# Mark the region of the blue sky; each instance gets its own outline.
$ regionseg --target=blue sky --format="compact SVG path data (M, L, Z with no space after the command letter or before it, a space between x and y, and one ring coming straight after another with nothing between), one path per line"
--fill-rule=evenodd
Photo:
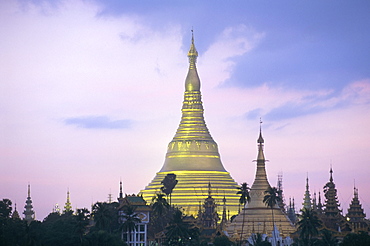
M352 197L354 179L359 189L360 198L365 210L370 211L368 171L370 128L370 32L370 3L366 1L143 1L116 1L70 0L50 1L13 0L0 3L0 110L2 118L0 122L0 194L22 205L27 196L27 182L31 183L33 201L39 219L45 217L56 203L64 204L68 187L74 207L89 207L92 202L106 200L110 192L115 196L121 178L126 193L137 193L147 185L162 166L167 145L174 135L180 121L185 77L188 69L187 53L193 29L199 57L197 65L202 84L202 91L206 122L213 137L218 144L223 164L237 182L253 183L255 166L252 161L257 155L256 141L261 116L266 147L266 156L270 161L267 167L271 184L275 186L277 174L282 172L286 199L294 196L299 208L303 197L307 172L312 192L321 190L329 178L329 169L332 164L341 202L345 212Z

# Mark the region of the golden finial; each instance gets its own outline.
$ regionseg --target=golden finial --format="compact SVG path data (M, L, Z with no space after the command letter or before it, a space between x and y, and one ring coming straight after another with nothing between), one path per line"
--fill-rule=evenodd
M195 65L197 57L198 57L198 53L195 47L194 42L194 33L193 28L191 29L192 35L192 41L189 52L188 53L189 61L190 65L189 69L195 69Z

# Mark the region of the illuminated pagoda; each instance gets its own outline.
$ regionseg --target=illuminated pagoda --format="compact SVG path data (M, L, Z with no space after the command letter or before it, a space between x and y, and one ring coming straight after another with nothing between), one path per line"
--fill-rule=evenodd
M221 204L224 197L228 200L228 208L231 214L236 214L238 210L239 197L236 193L237 184L225 169L221 161L217 143L212 138L206 125L204 118L204 111L201 98L200 81L196 67L196 61L198 54L194 44L194 39L192 36L192 41L188 55L190 64L185 82L185 88L184 99L182 107L182 115L180 124L174 137L168 145L164 165L151 182L140 193L147 202L150 202L153 196L161 191L162 186L161 182L167 174L175 174L178 182L171 194L171 204L182 208L187 215L196 215L198 211L198 204L207 198L208 184L211 183L213 191L212 196L217 204ZM217 212L221 214L222 210Z
M67 194L67 198L64 208L63 212L66 213L72 212L72 205L70 201L70 193L68 189Z
M290 234L296 231L295 227L277 203L274 208L267 207L263 200L265 195L265 192L270 186L267 176L265 166L265 160L263 148L264 141L260 128L260 132L258 140L258 147L257 168L254 182L250 190L250 200L242 210L227 227L227 232L229 236L236 234L240 236L235 240L247 240L254 233L266 234L267 236L272 237L273 230L276 238L279 238L279 243L290 241ZM273 209L273 217L272 215L272 211ZM244 220L244 226L242 225ZM275 224L275 231L274 229Z

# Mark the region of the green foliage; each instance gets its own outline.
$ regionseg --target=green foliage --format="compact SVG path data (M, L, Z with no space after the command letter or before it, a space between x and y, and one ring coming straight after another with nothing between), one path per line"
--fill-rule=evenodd
M11 214L12 210L12 206L11 208L12 202L8 199L2 199L4 200L0 201L0 218L9 218Z
M164 196L166 195L164 194L158 193L160 194L156 194L152 199L152 204L151 204L153 211L153 213L159 216L161 216L165 214L167 212L170 207L169 203L167 201Z
M176 175L171 173L172 174L167 174L161 183L162 185L163 183L163 187L161 187L161 190L167 195L171 194L172 192L172 191L178 182L178 180L176 180Z
M218 236L214 238L213 243L214 246L230 246L234 245L234 243L230 241L228 237L224 235L220 236Z
M87 208L77 209L74 215L72 211L61 214L55 212L51 213L42 221L32 221L28 226L25 220L11 219L11 201L7 199L3 199L0 203L0 246L41 246L45 245L62 246L114 246L123 246L127 244L121 240L121 234L118 229L119 228L118 221L117 203L96 203L93 207L94 224Z
M265 195L263 201L266 205L266 206L271 208L273 224L275 226L273 209L276 205L282 199L280 199L278 191L276 187L271 187L271 186L265 191ZM275 240L274 236L273 239L274 240Z
M116 209L118 205L118 203L104 203L98 202L93 205L92 216L95 223L95 226L97 230L105 230L109 232L112 232L113 230L118 228L118 213Z
M168 224L171 219L173 211L173 208L170 206L165 197L165 194L160 193L155 195L152 199L152 201L151 205L152 211L150 214L150 220L148 228L148 233L149 237L154 238L156 234L164 230L165 226Z
M126 205L122 208L123 210L123 214L121 215L121 219L123 222L121 227L124 233L125 232L130 233L134 231L137 224L142 222L141 221L141 220L135 212L135 208L131 206L127 205Z
M321 236L321 240L319 240L318 245L323 246L337 246L339 242L339 240L334 236L332 232L326 229L324 229L320 231Z
M166 229L165 236L166 234L166 245L176 246L189 245L199 245L199 229L190 223L184 221L183 219L183 215L181 211L177 209L177 210L174 211L173 217Z
M322 223L321 222L318 217L315 211L308 209L305 208L300 211L302 212L299 217L300 219L298 223L298 229L300 237L300 238L304 244L305 245L312 245L312 241L313 237L318 235L319 233L319 227L320 229ZM326 234L326 236L330 236L328 235Z
M71 245L71 246L80 244L80 240L79 235L75 232L77 223L75 216L68 214L64 214L60 215L57 213L53 213L48 216L40 226L41 231L43 232L39 238L41 242L45 245L57 245L64 246Z
M0 217L0 245L24 245L26 241L26 232L27 226L26 222L19 219L15 220L14 220L10 218L6 218Z
M357 234L353 233L348 234L344 237L342 243L339 245L344 246L369 246L370 244L370 236L368 233L364 232L361 232Z
M269 208L273 209L278 202L280 202L280 198L278 194L278 191L276 187L270 187L265 191L265 195L263 201Z
M87 235L83 244L81 245L86 246L126 246L127 244L121 240L120 235L120 233L110 233L104 230L95 230Z
M240 187L238 187L239 192L235 193L240 195L239 202L240 204L244 205L248 202L249 202L251 198L250 197L250 193L249 195L250 188L249 188L247 183L243 182L245 183L242 183Z
M251 198L250 197L249 191L250 189L248 186L248 184L244 182L239 188L238 186L239 191L236 193L240 195L239 203L243 205L243 209L245 207L246 203L250 201ZM240 236L240 241L242 241L243 234L244 230L245 218L245 213L243 212L242 228Z

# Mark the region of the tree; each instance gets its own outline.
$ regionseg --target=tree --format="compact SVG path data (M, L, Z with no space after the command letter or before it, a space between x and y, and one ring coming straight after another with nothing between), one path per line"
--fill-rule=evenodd
M11 207L12 203L11 200L7 199L2 199L4 200L0 201L0 217L3 218L9 218L11 214L12 210L12 205Z
M127 246L127 244L121 240L121 239L118 235L111 233L106 232L108 231L102 230L96 230L94 231L89 233L86 237L86 243L85 243L81 245L88 246Z
M265 195L263 201L266 205L267 206L271 208L272 216L273 232L275 228L274 215L273 210L277 203L280 202L280 199L277 188L269 186L269 188L265 191ZM276 238L273 236L274 245L276 245Z
M154 237L155 234L162 231L167 224L170 219L170 213L171 208L167 201L165 197L165 194L161 193L155 195L152 199L151 207L153 212L149 215L151 216L150 223L151 225L148 233L149 233Z
M159 193L152 198L152 205L153 213L157 214L158 216L162 216L170 207L170 206L166 199L164 198L165 194Z
M324 246L337 246L338 244L338 239L334 236L332 232L326 229L324 229L320 231L321 236L321 240L319 240L318 244Z
M41 245L49 245L72 246L76 246L81 244L79 236L76 230L76 225L77 223L74 215L68 213L66 214L52 213L39 225L39 229L42 233L39 239ZM30 235L32 235L31 230L35 225L33 220L30 225Z
M198 245L199 229L186 222L184 222L183 217L183 215L181 211L177 209L174 213L169 225L166 228L167 231L165 232L166 238L166 244L169 245L173 246L192 245Z
M347 234L343 239L342 243L339 245L344 246L366 246L370 245L370 236L367 232L363 231L357 234L353 233L351 233Z
M117 204L118 203L104 203L98 202L93 205L92 213L93 219L95 223L95 227L99 230L105 230L111 233L114 227L117 226L118 228L118 214L116 210Z
M317 235L319 234L319 227L320 229L322 223L321 222L318 217L315 211L314 211L310 209L304 208L301 210L301 214L299 217L300 219L298 223L298 229L300 234L300 238L304 244L308 246L313 244L313 242L312 238Z
M121 226L122 232L126 233L127 235L127 240L125 241L131 241L131 237L136 228L137 223L141 223L141 220L135 212L135 208L134 207L129 205L125 205L122 209L123 209L123 213L120 218L123 222Z
M213 243L214 246L231 246L233 245L233 241L232 243L227 236L223 235L219 236L218 236L214 238Z
M240 187L237 188L240 190L236 193L240 195L239 202L239 204L243 204L243 209L248 201L249 202L251 198L250 197L250 193L249 195L250 188L249 188L247 183L246 182L242 183ZM242 224L242 228L240 238L240 243L242 242L243 234L245 219L245 214L242 208L243 215Z
M176 181L176 175L172 173L168 174L167 174L161 183L162 185L163 183L163 187L161 187L161 190L168 196L166 197L170 196L170 206L171 204L171 195L174 188L177 185L178 181L177 179Z
M77 222L76 226L76 230L80 238L80 239L81 244L83 240L83 236L86 232L86 228L89 224L90 217L90 213L88 209L84 208L82 209L78 209L77 208L75 217Z

